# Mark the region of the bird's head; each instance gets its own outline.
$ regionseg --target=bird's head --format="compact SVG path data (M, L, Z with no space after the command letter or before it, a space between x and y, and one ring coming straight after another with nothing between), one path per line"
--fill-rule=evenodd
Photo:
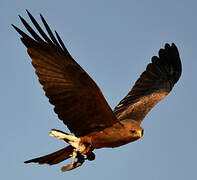
M123 125L124 123L125 131L129 137L130 138L134 141L142 137L144 133L144 129L140 126L141 125L136 122L136 121L129 119L127 119L121 122Z
M143 136L144 130L142 127L137 127L139 128L133 128L128 131L131 133L132 137L139 139L140 138Z

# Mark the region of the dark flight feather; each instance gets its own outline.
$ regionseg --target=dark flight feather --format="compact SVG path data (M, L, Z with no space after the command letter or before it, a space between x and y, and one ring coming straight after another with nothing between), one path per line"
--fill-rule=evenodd
M28 14L28 15L30 18L32 22L40 34L44 39L46 42L49 42L47 43L53 46L53 43L48 37L42 29L35 19L30 13L27 9L26 11Z
M53 42L53 44L54 44L59 48L57 49L62 49L54 36L50 28L42 15L40 14L41 19L50 37Z

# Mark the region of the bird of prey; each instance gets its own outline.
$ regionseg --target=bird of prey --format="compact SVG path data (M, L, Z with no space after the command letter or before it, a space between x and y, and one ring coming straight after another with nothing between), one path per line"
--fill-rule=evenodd
M38 35L28 23L20 16L20 20L31 35L31 37L14 25L12 25L16 31L20 34L22 42L26 46L28 54L31 58L33 66L40 82L50 103L54 105L54 110L58 117L68 128L73 135L54 129L51 130L50 135L64 141L70 145L51 154L25 161L25 163L34 163L54 165L72 157L72 163L61 168L62 171L66 171L71 170L80 166L87 160L95 160L94 149L105 148L105 147L112 148L118 147L137 140L143 136L143 129L140 124L149 111L161 100L168 95L181 76L182 68L178 50L174 43L170 45L166 43L164 48L159 50L158 56L153 56L151 62L147 65L146 69L140 76L130 91L112 111L98 86L92 79L72 57L67 50L63 42L55 30L56 38L42 15L40 16L47 33L45 33L32 15L27 11L29 17L36 29L40 35Z

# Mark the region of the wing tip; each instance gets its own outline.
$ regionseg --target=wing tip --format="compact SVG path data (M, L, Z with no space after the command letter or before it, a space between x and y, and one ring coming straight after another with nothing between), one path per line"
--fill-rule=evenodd
M59 52L61 52L64 54L68 55L72 58L68 51L67 50L63 42L57 32L55 30L55 33L57 37L57 39L56 39L47 23L47 22L42 14L40 12L40 16L41 20L45 27L48 33L48 35L46 35L35 19L32 15L28 9L25 9L29 17L36 28L41 35L42 39L31 27L32 26L29 26L25 19L20 15L18 15L19 18L27 30L32 36L32 37L29 36L17 27L16 26L12 24L12 26L23 38L27 38L33 40L33 41L37 41L44 42L42 38L46 41L45 42L49 44L49 45L54 47L56 46L59 50ZM47 36L49 35L50 37Z
M182 73L182 65L178 49L175 43L171 43L171 46L169 43L165 43L164 49L160 49L158 53L159 57L155 56L152 57L152 62L158 64L159 64L159 60L161 62L161 66L166 66L165 71L167 70L167 71L172 78L173 84L174 85L179 79Z

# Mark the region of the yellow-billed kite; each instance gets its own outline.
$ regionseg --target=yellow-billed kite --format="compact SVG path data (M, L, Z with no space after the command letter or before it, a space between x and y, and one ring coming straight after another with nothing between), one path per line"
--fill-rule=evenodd
M35 162L41 164L48 164L53 165L58 163L71 157L73 158L72 163L66 166L62 167L62 171L67 171L75 168L83 164L86 159L91 160L95 159L94 149L108 147L115 148L137 140L143 136L143 129L140 125L147 113L161 100L171 91L175 83L179 80L182 70L181 62L177 48L174 43L173 45L165 44L165 48L159 50L159 56L152 57L152 62L148 64L146 69L140 76L131 90L126 96L115 108L113 112L108 104L99 88L89 75L85 72L69 53L57 32L55 30L56 38L41 14L41 19L46 29L48 36L43 30L31 14L27 11L32 23L40 34L39 36L24 19L20 16L21 21L32 37L31 37L13 25L16 31L21 35L21 39L27 49L28 53L32 60L32 64L38 77L39 81L42 85L47 97L49 98L49 102L55 106L54 111L63 122L75 136L63 132L55 129L51 130L50 135L67 142L69 146L48 155L25 161L25 163Z

